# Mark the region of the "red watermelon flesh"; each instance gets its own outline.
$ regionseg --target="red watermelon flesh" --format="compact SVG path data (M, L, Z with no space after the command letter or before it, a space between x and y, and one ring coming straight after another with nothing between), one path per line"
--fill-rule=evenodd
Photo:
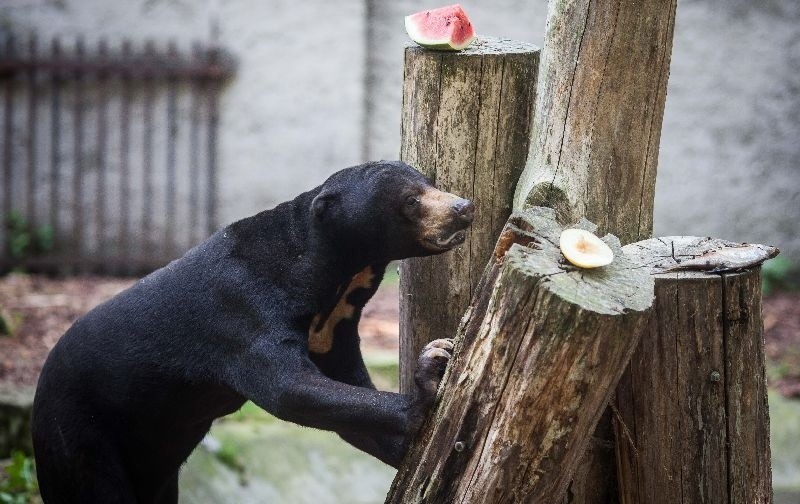
M442 50L460 50L465 48L475 39L475 31L466 13L458 3L453 5L419 12L405 17L405 28L412 40L424 47Z

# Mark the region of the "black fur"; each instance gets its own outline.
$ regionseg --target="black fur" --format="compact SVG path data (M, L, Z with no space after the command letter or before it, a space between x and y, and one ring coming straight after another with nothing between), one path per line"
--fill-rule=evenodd
M430 185L417 171L399 162L378 162L345 169L333 175L321 186L269 210L226 227L178 259L82 317L64 335L49 355L39 381L33 412L34 447L43 499L48 503L177 502L178 469L209 429L214 419L237 410L248 399L282 419L339 433L346 441L396 467L433 397L429 381L441 378L442 360L432 361L420 371L420 390L413 396L375 391L362 360L357 330L359 310L374 293L389 260L434 253L420 244L419 214L412 197ZM308 355L308 330L314 315L329 312L354 275L371 264L377 277L372 287L352 290L347 301L356 306L356 315L336 326L334 344L329 353ZM454 220L454 226L466 227L472 216Z

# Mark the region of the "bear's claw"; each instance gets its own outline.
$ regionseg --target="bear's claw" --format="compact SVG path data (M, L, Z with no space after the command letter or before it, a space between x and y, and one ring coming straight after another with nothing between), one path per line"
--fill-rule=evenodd
M434 348L438 348L443 349L449 352L453 350L454 346L454 340L450 338L444 338L440 339L437 339L430 342L423 348L423 353L427 350Z
M451 353L454 347L454 343L452 339L439 339L432 341L425 346L418 360L415 381L422 394L431 398L435 397L439 384L443 376L448 362L451 357Z

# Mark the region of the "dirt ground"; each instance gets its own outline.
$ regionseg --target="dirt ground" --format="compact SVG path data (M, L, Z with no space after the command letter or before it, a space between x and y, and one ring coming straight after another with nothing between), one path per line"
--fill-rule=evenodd
M5 320L10 321L11 335L0 334L0 385L34 385L47 354L61 336L79 316L131 285L136 280L104 277L80 277L57 279L34 275L17 275L13 274L0 278L0 311ZM384 285L364 310L361 324L362 346L373 349L396 350L398 346L397 301L398 291L396 285Z
M56 279L32 275L9 275L0 279L0 309L7 320L11 320L12 335L0 336L0 383L7 385L33 385L48 352L74 320L94 306L113 296L133 283L132 279L93 277L83 277ZM765 298L763 310L768 368L771 384L786 396L800 397L800 293L779 293ZM397 284L383 285L365 309L360 328L363 346L367 349L397 350L398 344L398 295Z
M762 311L765 331L765 351L768 363L767 367L770 380L770 385L787 397L800 397L800 293L778 293L764 298Z

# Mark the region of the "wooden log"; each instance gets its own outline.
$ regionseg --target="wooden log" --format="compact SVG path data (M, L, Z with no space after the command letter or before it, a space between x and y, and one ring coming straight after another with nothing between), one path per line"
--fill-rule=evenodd
M456 341L456 350L443 380L436 406L397 474L386 503L477 503L558 502L585 450L591 434L647 322L653 298L653 281L648 272L625 257L616 238L608 234L603 240L616 252L613 264L593 270L582 270L565 263L558 245L561 229L551 208L534 208L513 215L504 229L471 306L463 320ZM594 227L583 220L582 227Z
M480 38L464 51L454 52L430 51L417 46L406 48L401 141L401 159L420 170L441 189L472 200L476 206L475 220L465 244L446 255L405 260L400 267L400 391L412 391L414 370L421 348L433 339L452 336L472 296L491 252L494 242L510 214L514 188L525 163L538 64L538 48L530 44L492 38Z
M616 402L619 413L614 419L617 438L620 503L658 502L668 504L721 503L772 503L769 430L761 312L760 267L756 264L739 272L665 271L675 266L676 260L684 260L731 244L721 240L691 237L668 237L646 240L626 246L624 250L650 269L655 277L656 303L648 326L617 391Z
M624 245L651 236L657 162L675 20L676 0L627 0L619 3L594 0L550 0L528 158L515 193L514 208L519 209L529 204L554 207L565 222L583 215L597 224L602 232L616 234ZM615 444L608 410L605 421L601 422L579 472L583 477L571 486L565 502L570 504L615 503L615 464L610 446Z
M568 219L584 215L598 225L601 231L616 234L624 244L651 236L656 170L675 19L676 0L629 0L618 2L595 0L550 0L544 46L542 53L535 111L528 159L514 198L515 210L529 204L554 207Z

